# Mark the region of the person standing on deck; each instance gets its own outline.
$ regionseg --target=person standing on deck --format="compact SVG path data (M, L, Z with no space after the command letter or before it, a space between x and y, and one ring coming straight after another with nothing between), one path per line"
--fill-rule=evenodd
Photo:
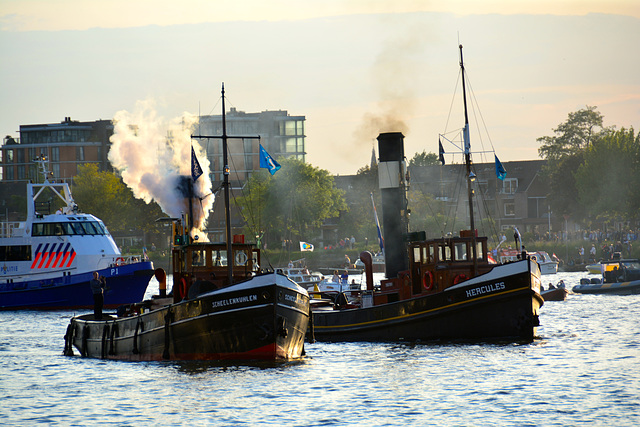
M104 277L100 277L97 271L93 271L93 279L91 279L90 284L93 295L94 301L94 320L102 320L102 310L104 302L104 298L103 291L106 286L105 279Z

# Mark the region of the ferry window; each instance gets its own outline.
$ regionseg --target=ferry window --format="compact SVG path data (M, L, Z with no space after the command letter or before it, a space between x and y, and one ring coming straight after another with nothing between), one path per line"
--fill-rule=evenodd
M429 253L429 261L432 262L436 262L435 257L435 249L434 245L429 245L428 251Z
M83 222L81 223L86 232L85 234L93 235L98 234L95 228L91 222Z
M31 261L31 250L30 246L26 245L18 245L14 246L0 246L0 261Z
M82 223L73 223L71 224L75 232L75 234L82 235L86 234L84 229L81 224Z
M32 230L32 236L42 236L44 231L44 227L43 224L34 224Z
M91 222L91 223L94 227L96 231L96 234L100 234L101 235L106 234L105 232L105 228L103 224L99 222Z
M47 236L51 236L55 235L55 228L53 223L46 223L44 224L43 225L44 229L42 235Z
M64 233L64 234L68 235L72 235L75 234L75 230L74 229L70 223L61 223Z
M105 225L101 222L95 222L93 223L98 233L99 234L104 235L108 234L108 230L107 230Z
M422 247L422 262L424 263L428 263L429 261L427 249L427 247Z
M484 253L483 247L481 242L477 242L476 248L477 247L476 251L477 255L477 259L484 259L486 256L485 251Z

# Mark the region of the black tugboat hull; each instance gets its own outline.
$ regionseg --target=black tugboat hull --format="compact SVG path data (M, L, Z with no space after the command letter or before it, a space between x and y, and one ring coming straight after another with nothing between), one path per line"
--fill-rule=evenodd
M140 361L165 360L288 360L301 357L309 317L309 297L305 290L281 275L271 274L256 277L228 288L201 295L196 298L131 317L106 319L101 321L93 320L93 314L72 318L66 339L68 350L71 343L86 357Z
M438 293L372 307L346 310L314 311L313 316L315 338L319 341L366 341L379 342L449 340L533 340L538 324L538 313L543 301L540 295L540 276L535 263L521 261L495 267L492 271Z

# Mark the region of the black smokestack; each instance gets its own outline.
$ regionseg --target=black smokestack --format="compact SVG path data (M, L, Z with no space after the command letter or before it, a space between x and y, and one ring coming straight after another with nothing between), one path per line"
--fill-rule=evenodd
M378 136L380 162L378 166L379 179L382 201L382 218L385 247L385 265L387 278L397 277L399 272L408 269L407 255L403 237L408 233L408 224L405 175L406 175L406 166L404 160L403 134L399 132L391 133L383 133Z

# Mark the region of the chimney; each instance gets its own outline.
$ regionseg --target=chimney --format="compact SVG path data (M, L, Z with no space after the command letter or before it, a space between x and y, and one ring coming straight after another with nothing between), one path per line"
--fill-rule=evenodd
M399 132L391 132L378 135L379 155L378 174L382 200L382 225L384 237L386 277L391 278L398 277L398 272L408 270L408 259L404 241L404 237L408 232L408 221L406 191L406 167L403 142L405 136Z

